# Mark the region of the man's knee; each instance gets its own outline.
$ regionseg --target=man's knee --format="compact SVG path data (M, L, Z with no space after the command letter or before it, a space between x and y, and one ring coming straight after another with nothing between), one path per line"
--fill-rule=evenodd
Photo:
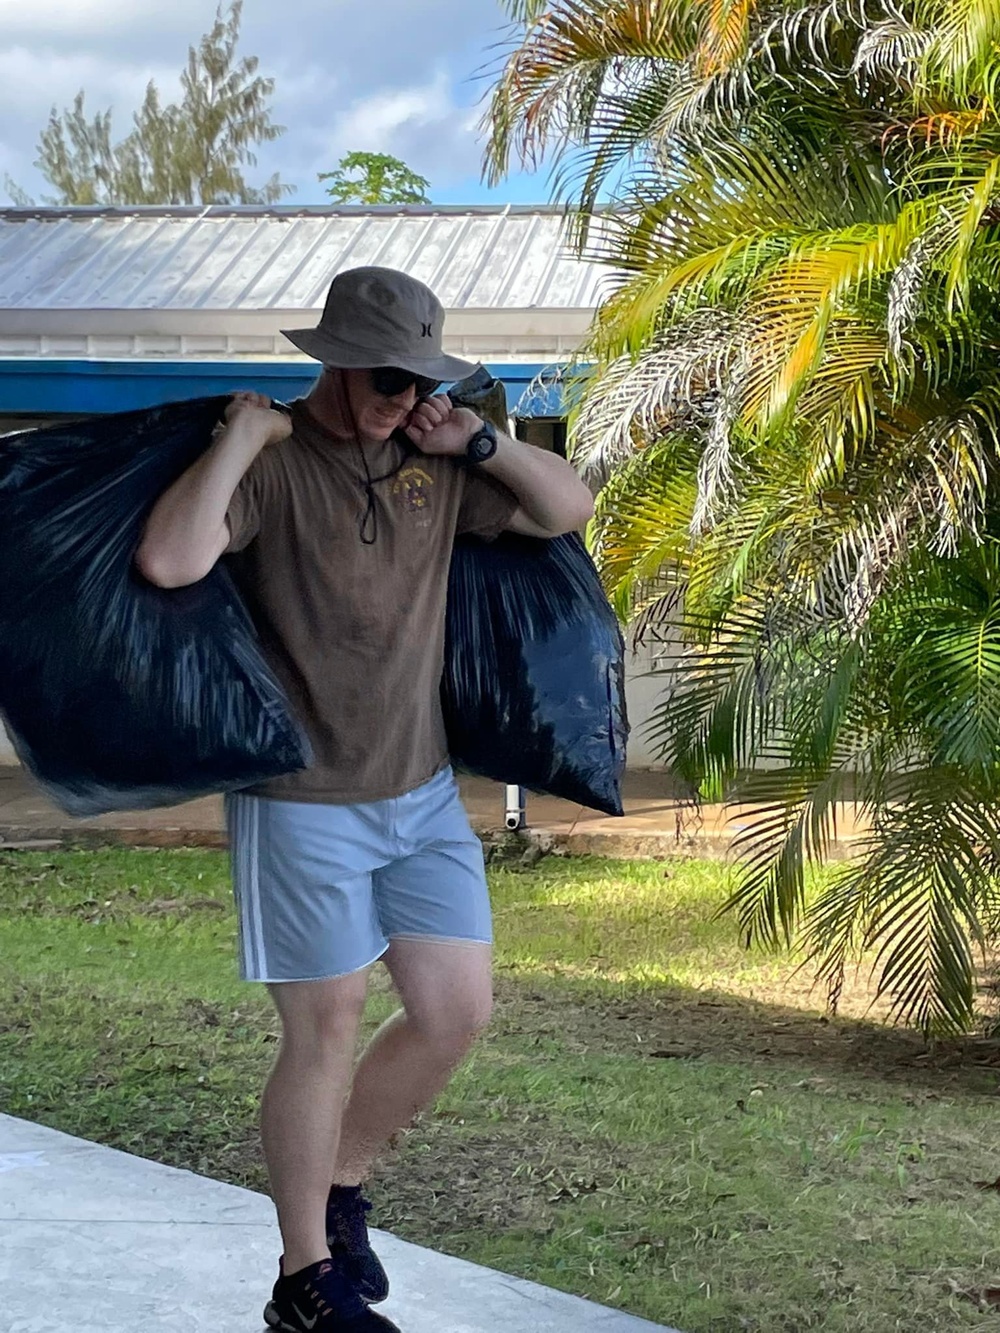
M457 996L450 994L423 999L420 1003L408 1007L406 1015L427 1042L446 1053L451 1052L459 1055L469 1048L488 1026L491 1018L493 1000L491 986L483 985Z
M271 988L282 1024L282 1045L284 1050L291 1052L301 1051L311 1058L334 1057L347 1049L353 1050L365 1005L366 991L363 979L359 977L320 982L293 983Z

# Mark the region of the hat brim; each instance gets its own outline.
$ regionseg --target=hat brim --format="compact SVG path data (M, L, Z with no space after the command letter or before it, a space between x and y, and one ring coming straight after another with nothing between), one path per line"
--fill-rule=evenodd
M464 378L478 369L479 363L472 363L460 358L443 354L435 357L421 358L404 354L374 353L330 335L320 328L281 330L282 335L310 357L327 365L348 369L370 369L384 367L397 367L444 382L451 382Z

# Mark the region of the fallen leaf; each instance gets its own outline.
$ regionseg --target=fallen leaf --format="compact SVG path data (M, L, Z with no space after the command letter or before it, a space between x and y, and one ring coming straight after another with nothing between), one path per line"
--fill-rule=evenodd
M953 1281L949 1281L949 1286L953 1294L976 1305L982 1310L994 1310L1000 1308L1000 1287L995 1286L983 1288L963 1288Z

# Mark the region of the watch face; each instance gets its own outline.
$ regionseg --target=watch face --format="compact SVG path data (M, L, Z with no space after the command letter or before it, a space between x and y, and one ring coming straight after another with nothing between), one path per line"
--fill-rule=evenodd
M497 450L497 438L495 429L488 423L484 423L482 429L475 434L469 442L467 450L469 461L473 463L481 463L489 460Z

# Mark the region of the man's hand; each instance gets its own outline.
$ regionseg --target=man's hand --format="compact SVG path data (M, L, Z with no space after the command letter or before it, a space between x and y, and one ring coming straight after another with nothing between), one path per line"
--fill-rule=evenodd
M291 435L292 423L289 416L272 408L270 397L251 391L241 391L234 394L224 414L226 428L234 429L259 443L261 447L280 442Z
M511 530L528 536L548 538L582 528L593 514L593 499L590 492L567 461L553 453L513 439L498 431L498 446L495 455L476 469L507 487L518 501L518 507L507 524ZM458 457L465 456L470 440L483 426L481 418L470 409L454 406L445 395L418 402L405 428L408 439L425 454Z
M425 454L458 457L464 455L469 442L482 426L482 420L470 409L454 406L446 395L439 395L418 402L404 428L406 434L413 444Z

